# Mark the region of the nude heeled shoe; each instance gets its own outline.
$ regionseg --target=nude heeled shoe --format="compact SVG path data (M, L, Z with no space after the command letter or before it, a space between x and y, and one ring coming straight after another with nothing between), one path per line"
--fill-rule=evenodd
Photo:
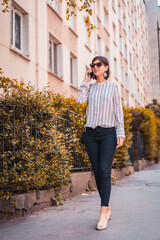
M96 226L97 230L99 230L99 231L107 229L108 223L107 217L106 220L104 224L97 224L97 228Z
M107 216L107 221L109 222L110 219L111 221L111 212L109 216Z

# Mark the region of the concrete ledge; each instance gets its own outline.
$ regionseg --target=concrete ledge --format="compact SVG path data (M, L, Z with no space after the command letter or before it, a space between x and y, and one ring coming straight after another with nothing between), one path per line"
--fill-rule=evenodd
M139 160L135 160L134 163L134 171L139 171L144 169L155 164L155 160L149 160L141 159Z
M88 181L90 180L93 186L96 186L94 177L91 171L87 171L89 172L79 172L71 173L72 179L72 181L70 185L66 187L62 187L60 190L56 191L53 189L46 190L42 190L35 192L21 194L17 194L12 197L10 201L0 199L0 218L2 218L3 213L8 212L8 216L23 216L29 213L37 211L53 205L53 201L52 200L57 194L61 193L62 195L62 199L66 199L74 196L86 191L86 189L88 185Z
M130 166L120 169L112 169L112 177L116 178L116 180L122 179L122 178L131 174L134 173L134 166Z
M89 172L76 172L71 174L72 178L72 183L67 187L62 187L60 190L56 191L56 195L57 194L61 193L62 194L62 198L65 199L75 196L84 192L86 192L86 189L88 185L88 181L92 181L91 182L94 187L96 187L96 185L94 177L91 171L87 171Z
M96 187L95 179L92 171L87 171L89 172L77 172L71 173L72 179L72 181L70 185L66 187L62 187L60 190L56 191L53 189L46 190L42 190L35 192L14 195L10 201L0 199L0 218L2 218L3 213L7 212L8 217L6 218L13 218L14 216L18 217L21 216L25 216L25 215L53 205L52 197L53 199L57 194L61 193L62 195L62 199L66 199L75 196L84 192L86 192L86 188L88 187L88 181L90 181L92 186ZM134 172L134 166L130 166L122 169L112 169L112 177L118 179L119 179Z
M51 198L54 197L55 197L55 193L54 189L50 189L48 190L43 190L36 192L27 193L21 194L17 194L11 197L11 200L4 200L0 199L0 216L2 212L8 212L10 216L16 213L16 216L23 216L29 213L51 206Z
M92 171L88 171L83 172L71 172L72 180L70 185L66 187L62 187L60 190L56 191L54 189L35 191L37 192L26 193L22 194L18 194L12 197L10 201L0 199L0 219L4 218L4 214L7 214L7 218L11 218L19 216L25 216L25 215L53 205L52 199L57 196L56 195L60 193L62 194L62 198L63 200L77 195L86 192L86 188L88 187L88 181L90 181L92 186L96 187L94 176ZM138 160L134 162L134 166L130 166L120 169L112 169L112 178L118 180L133 173L135 172L133 171L139 171L156 163L159 162L159 158L158 160L149 160L141 159L143 160Z

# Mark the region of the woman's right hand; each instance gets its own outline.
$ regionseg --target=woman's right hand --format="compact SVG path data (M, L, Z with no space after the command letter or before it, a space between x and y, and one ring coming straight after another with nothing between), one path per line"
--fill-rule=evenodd
M85 74L85 79L83 80L87 82L87 83L91 80L90 75L90 73L93 71L90 69L88 70L87 70Z

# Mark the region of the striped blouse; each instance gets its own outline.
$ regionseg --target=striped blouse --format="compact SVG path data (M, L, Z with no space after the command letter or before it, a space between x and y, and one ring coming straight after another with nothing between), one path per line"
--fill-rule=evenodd
M86 117L86 122L85 127L90 127L94 129L98 126L105 127L105 128L110 127L114 127L114 125L116 129L116 133L117 137L121 137L125 139L124 122L123 108L122 107L121 99L118 86L116 83L112 82L105 81L101 83L95 82L97 83L90 84L84 81L83 81L80 86L78 95L76 101L80 104L87 102Z

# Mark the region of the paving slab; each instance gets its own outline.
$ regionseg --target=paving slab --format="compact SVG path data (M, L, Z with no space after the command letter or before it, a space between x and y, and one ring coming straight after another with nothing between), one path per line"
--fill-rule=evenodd
M133 174L118 181L117 184L112 186L111 197L111 202L112 218L109 223L107 229L103 231L97 231L96 226L98 219L100 207L100 199L97 191L86 195L79 195L68 200L63 206L51 207L29 215L25 217L19 218L0 224L0 240L70 240L138 240L160 240L160 162L142 171L136 172Z

